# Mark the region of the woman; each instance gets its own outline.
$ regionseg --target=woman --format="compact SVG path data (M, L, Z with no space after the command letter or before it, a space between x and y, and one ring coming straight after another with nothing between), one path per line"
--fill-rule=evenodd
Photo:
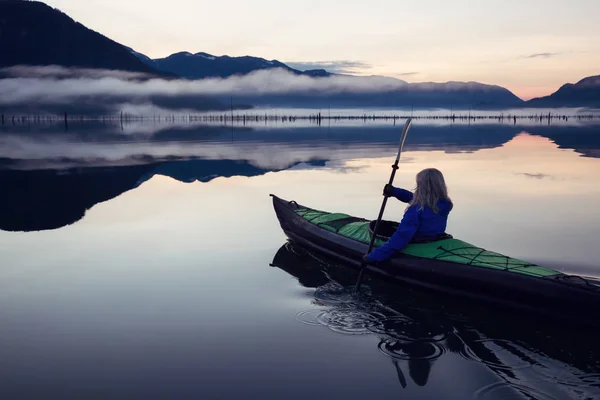
M416 177L417 186L414 194L410 191L386 185L384 189L384 196L392 196L401 201L409 204L403 218L396 231L387 242L364 257L364 261L369 264L380 263L390 258L394 253L402 250L414 239L421 239L432 238L444 234L446 229L448 216L454 205L448 196L447 189L443 175L439 170L431 168L419 172Z

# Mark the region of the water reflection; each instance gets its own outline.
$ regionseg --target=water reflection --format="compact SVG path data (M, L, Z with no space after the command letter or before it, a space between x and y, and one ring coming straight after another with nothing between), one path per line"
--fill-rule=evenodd
M186 161L162 162L127 166L97 167L63 170L46 169L40 170L0 170L0 186L3 190L3 194L0 198L0 229L8 231L35 231L57 229L74 223L83 218L86 212L95 205L115 198L128 191L136 188L156 175L167 176L184 183L199 182L208 182L218 177L244 176L248 177L262 175L276 169L266 169L257 167L245 161L235 160L188 160Z
M206 159L232 159L247 160L262 168L279 168L294 162L305 161L310 157L319 159L368 158L388 156L393 152L398 140L398 127L358 125L328 129L317 127L268 128L233 128L196 125L184 126L167 126L141 125L127 133L110 130L110 126L84 125L66 133L54 131L43 126L25 131L8 129L0 133L0 167L13 169L66 168L88 166L116 166L201 158ZM588 124L580 127L542 126L523 128L503 125L453 126L415 125L406 143L406 150L439 150L449 152L474 152L482 149L497 148L524 132L549 138L561 148L573 149L584 156L598 157L600 146L599 125Z
M442 358L454 355L487 368L497 377L497 382L483 386L473 394L477 399L505 394L520 395L532 398L597 398L600 394L600 344L592 334L531 322L524 318L511 315L488 314L484 308L459 302L453 303L446 300L441 305L433 296L404 288L400 289L376 280L370 281L368 290L355 294L351 289L356 278L353 272L315 255L294 244L286 243L275 255L272 265L297 278L303 287L314 288L313 303L315 307L298 314L298 320L307 324L326 327L341 334L373 334L379 337L378 350L389 357L401 387L406 388L410 385L425 386L436 372L435 365Z
M390 157L395 154L398 138L398 129L390 126L354 126L329 129L310 127L270 129L230 127L140 124L126 132L110 131L105 123L84 123L64 133L44 126L6 130L0 134L0 185L5 193L0 199L0 229L14 231L56 229L80 220L95 204L113 199L137 187L155 175L165 175L183 182L207 182L217 177L244 176L257 176L294 167L328 167L344 169L345 161L362 158ZM504 125L452 126L423 125L415 127L406 144L406 151L443 151L447 153L473 152L504 146L523 132L519 128ZM596 125L588 125L580 127L536 126L532 134L550 138L558 147L572 149L587 157L600 157L600 136ZM549 177L534 171L522 173L537 180Z

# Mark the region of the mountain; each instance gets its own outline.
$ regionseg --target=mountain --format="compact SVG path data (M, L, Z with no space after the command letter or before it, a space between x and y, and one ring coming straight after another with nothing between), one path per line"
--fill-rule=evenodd
M240 103L250 103L256 106L269 107L273 106L286 107L319 108L338 107L361 108L369 107L392 108L450 108L466 110L471 109L476 110L493 109L522 106L524 102L510 91L499 86L470 82L426 83L404 83L400 80L394 85L386 86L377 86L376 78L362 77L346 77L345 83L346 87L331 88L331 85L325 89L310 87L299 89L293 92L285 93L259 93L248 95L233 95L233 101ZM353 80L357 80L355 86Z
M207 53L201 52L194 54L187 52L181 52L173 54L168 57L154 60L132 49L129 49L131 53L137 57L148 66L166 72L172 73L187 79L224 78L235 75L244 75L259 70L266 70L279 68L298 75L305 75L313 77L326 77L332 75L323 69L303 71L296 70L276 60L267 60L262 58L247 56L240 57L216 56Z
M120 70L166 76L167 75L143 63L120 44L111 40L100 34L87 28L60 11L40 2L16 0L1 0L0 5L0 68L19 65L41 66L52 65L86 68Z
M569 83L564 85L556 92L548 96L529 100L526 104L529 107L600 107L600 75L585 78L574 84Z
M110 77L118 79L124 84L156 77L170 80L178 76L157 69L141 60L124 46L82 25L60 11L41 2L17 0L0 0L0 78L42 78L51 82L57 79L100 78ZM134 104L151 105L171 110L188 109L201 111L231 109L228 101L226 105L212 97L200 94L154 93L143 95L114 91L105 93L82 94L66 98L59 96L41 96L35 99L6 101L0 105L0 113L37 113L99 115L118 113L123 104ZM234 108L249 108L237 104Z
M224 78L236 75L241 76L255 72L254 82L266 81L265 87L286 86L295 76L324 77L335 79L324 85L317 83L311 87L307 82L300 82L293 91L277 93L253 93L244 95L234 94L231 98L240 104L252 104L257 106L314 107L446 107L483 109L487 108L520 107L524 102L510 91L499 86L482 84L477 82L411 83L392 77L378 76L360 76L333 74L321 69L302 71L294 69L280 61L248 56L239 57L217 56L202 52L198 53L180 52L163 59L152 59L132 49L127 49L148 66L189 79ZM225 101L230 99L230 94L219 100Z
M322 69L299 71L279 61L249 56L238 57L216 56L201 52L196 54L181 52L162 59L153 59L109 39L81 25L63 13L38 1L0 0L0 75L14 77L13 72L1 68L20 65L35 66L55 65L67 68L77 73L76 69L117 70L144 74L142 80L148 76L179 77L196 80L213 77L223 78L255 73L248 81L241 82L243 90L234 89L234 93L215 91L210 97L203 91L163 90L159 88L150 92L144 88L123 93L117 90L90 94L81 93L79 97L49 96L3 105L2 113L26 112L31 113L108 114L119 112L125 103L140 106L150 105L170 110L226 110L235 101L235 108L248 108L252 105L286 107L393 107L496 108L521 106L524 102L505 88L473 82L422 83L408 83L395 78L375 76L371 77L332 74ZM54 79L46 71L42 71L41 78ZM305 77L327 78L327 80L309 80ZM126 84L133 78L119 78Z

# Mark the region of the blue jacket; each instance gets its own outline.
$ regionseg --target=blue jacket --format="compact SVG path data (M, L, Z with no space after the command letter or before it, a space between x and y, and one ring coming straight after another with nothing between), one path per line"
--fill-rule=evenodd
M440 199L437 204L439 212L436 214L433 210L426 206L422 209L417 205L410 206L405 213L403 218L396 231L388 241L381 246L370 253L368 259L377 262L383 262L392 256L395 252L403 250L410 242L413 238L432 237L445 233L448 216L453 207L451 202L444 199ZM413 197L413 193L403 189L395 188L393 196L402 202L409 203Z

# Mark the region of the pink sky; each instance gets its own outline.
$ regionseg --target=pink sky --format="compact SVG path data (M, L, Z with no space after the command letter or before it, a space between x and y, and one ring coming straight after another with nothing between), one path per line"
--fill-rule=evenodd
M419 1L381 0L336 2L317 0L296 1L282 0L173 0L166 2L139 0L48 0L47 4L60 9L88 27L153 58L163 57L179 51L206 52L213 54L234 56L251 55L298 65L306 64L323 64L331 68L356 74L393 76L412 82L476 81L505 87L524 99L550 94L567 82L573 83L585 77L600 74L600 26L597 22L600 6L599 0L489 0L478 2L467 0L423 0Z

